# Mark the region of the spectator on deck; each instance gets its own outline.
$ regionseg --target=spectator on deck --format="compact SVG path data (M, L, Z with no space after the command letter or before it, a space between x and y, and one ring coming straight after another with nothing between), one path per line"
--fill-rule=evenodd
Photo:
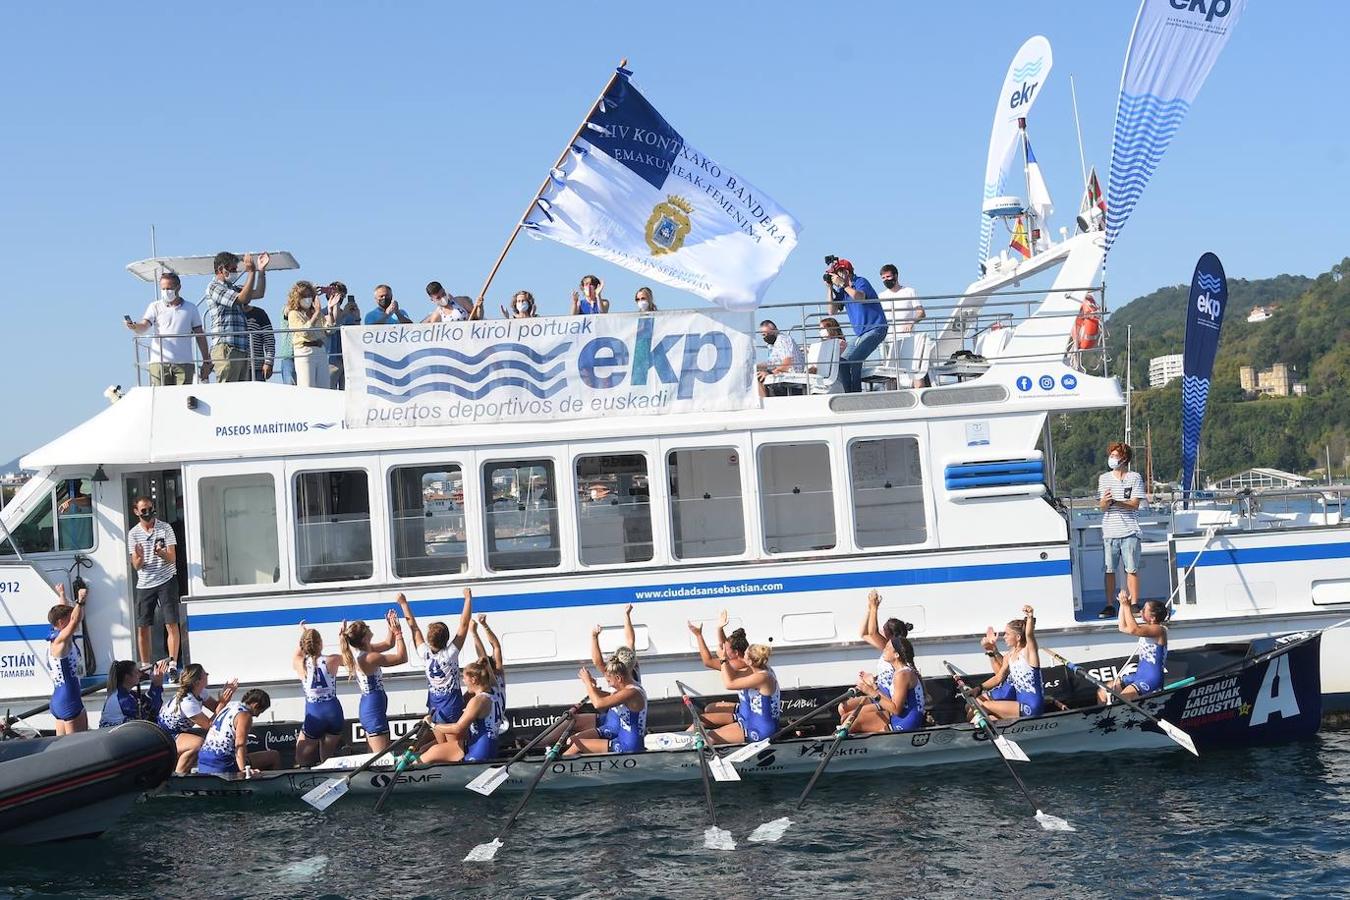
M294 362L293 337L288 328L282 328L276 332L276 350L274 370L280 382L285 384L296 385L297 377ZM283 325L286 324L283 309Z
M159 297L148 306L140 322L126 321L127 327L137 334L142 334L153 327L155 336L149 341L148 353L150 382L152 386L190 384L193 380L194 363L192 343L195 338L201 357L200 377L204 380L209 376L211 366L209 348L204 334L201 316L195 304L186 304L180 295L181 281L177 274L168 271L159 278Z
M221 252L213 260L215 276L207 287L204 299L208 305L212 364L218 382L245 381L249 375L249 339L245 311L252 301L264 299L266 284L265 270L270 260L269 254L263 252L256 261L249 253L241 259L233 253ZM238 286L236 276L241 269L245 273L242 286Z
M852 264L847 259L837 259L828 266L829 313L832 317L842 311L847 313L854 336L842 355L840 376L845 392L861 392L863 363L887 336L888 328L884 309L877 299L877 294L869 282L863 277L855 274Z
M926 311L918 299L915 290L911 287L901 285L898 268L893 264L886 264L879 270L884 289L877 296L882 302L891 323L899 334L910 334L916 325L926 317Z
M610 305L609 300L603 297L603 281L594 275L585 275L580 281L580 294L576 290L572 294L572 315L590 315L608 313Z
M472 304L467 296L450 296L438 281L431 281L426 288L427 295L434 305L432 312L423 319L423 323L464 321L481 317L481 304ZM476 311L479 315L475 316Z
M1105 586L1106 603L1100 616L1108 618L1118 615L1111 599L1116 596L1116 570L1124 568L1129 599L1132 606L1140 602L1138 572L1141 555L1141 531L1138 520L1138 510L1146 498L1146 488L1140 473L1127 469L1133 456L1129 444L1117 441L1108 446L1108 471L1101 474L1098 481L1099 507L1102 511L1102 534L1104 546Z
M131 548L131 562L137 574L135 590L134 613L139 659L144 663L152 659L151 631L158 613L166 630L166 645L169 662L169 680L176 678L180 643L181 604L176 574L177 568L176 536L169 524L157 519L153 500L146 495L135 499L133 510L139 521L128 533L128 544Z
M354 295L350 294L345 284L335 280L326 287L317 289L327 297L331 328L327 342L329 385L334 389L341 390L345 388L345 371L342 353L342 341L341 328L361 324L361 316Z
M295 365L298 385L304 387L329 388L328 355L326 342L330 320L317 296L317 291L311 282L302 280L295 283L289 293L285 309L287 327L291 330Z
M637 311L642 312L653 312L657 311L657 307L654 301L653 293L650 287L642 286L635 293L634 301Z
M374 297L376 308L368 312L363 319L363 324L368 326L375 325L411 324L411 320L408 316L399 306L393 295L392 288L386 284L379 284L374 291Z
M249 336L249 360L251 368L252 380L261 382L270 379L273 371L273 363L276 351L276 343L271 320L266 311L259 306L250 304L245 311L246 326Z
M766 319L759 324L759 331L769 350L768 361L756 364L757 389L760 397L799 395L806 393L806 385L773 381L769 376L805 372L805 356L801 348L791 336L781 332L772 320Z
M500 307L505 318L530 318L537 317L536 304L532 293L523 290L515 293L512 298L512 308L510 312L504 307Z

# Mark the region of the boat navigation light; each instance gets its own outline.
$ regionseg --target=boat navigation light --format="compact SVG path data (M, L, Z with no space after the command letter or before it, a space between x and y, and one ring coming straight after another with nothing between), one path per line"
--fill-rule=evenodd
M98 464L90 480L94 483L106 483L109 479L102 464Z

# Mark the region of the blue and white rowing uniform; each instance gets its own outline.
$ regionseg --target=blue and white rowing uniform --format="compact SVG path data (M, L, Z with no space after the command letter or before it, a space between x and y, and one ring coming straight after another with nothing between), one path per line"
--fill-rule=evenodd
M911 666L904 666L897 670L892 669L890 678L884 681L878 676L877 687L888 698L893 699L894 676L897 672L908 671L914 675L914 684L907 692L898 714L889 717L890 728L894 732L906 732L920 729L924 725L925 697L922 680Z
M599 735L609 740L609 752L635 753L644 751L648 705L647 696L641 683L633 682L642 699L642 708L635 712L625 703L610 707L596 729Z
M237 747L235 723L238 715L247 709L242 701L232 701L216 714L199 752L197 767L198 772L212 774L233 774L239 771L236 756Z
M1166 643L1159 643L1152 638L1140 636L1136 649L1138 660L1136 671L1121 678L1122 686L1134 686L1140 695L1144 695L1161 689L1164 682L1164 669L1167 652Z
M389 735L390 729L387 717L388 697L383 685L381 667L376 666L370 674L363 673L358 662L355 675L360 691L359 716L362 726L368 735Z
M461 671L458 660L460 649L452 642L440 651L432 651L429 645L424 642L416 649L424 667L428 684L427 706L431 713L433 723L450 724L458 721L463 712L464 704L461 683Z
M497 721L497 732L499 736L504 733L511 727L506 711L506 677L504 672L497 672L491 694L495 714Z
M1039 715L1043 711L1044 699L1042 676L1039 668L1033 668L1025 659L1025 650L1020 650L1015 653L1008 667L1007 681L1012 684L1016 700L1019 706L1019 715L1024 717Z
M161 708L158 718L158 725L171 736L189 732L198 727L192 718L203 713L205 708L200 698L190 693L179 701L175 699L166 704Z
M53 689L50 710L54 718L61 721L71 721L78 717L85 709L81 695L79 672L82 662L82 658L78 640L72 634L65 655L55 658L51 654L51 642L55 640L59 633L57 629L51 628L48 635L49 647L47 658L48 671L53 683Z
M489 694L488 712L485 716L471 721L465 739L464 762L480 762L496 758L498 754L499 719L496 705Z
M331 735L341 735L344 730L345 720L342 708L337 696L333 677L327 668L326 657L305 657L306 677L301 681L305 697L305 713L302 728L304 735L312 739L319 739Z
M765 669L772 679L774 686L772 695L764 695L756 688L742 689L735 716L736 721L741 725L746 741L753 741L766 739L773 735L778 729L781 712L781 697L778 680L772 668Z
M149 721L155 721L162 706L163 698L162 686L153 685L142 696L145 702L144 709L137 695L119 686L115 692L107 697L99 722L100 728L117 726L126 722L142 719Z

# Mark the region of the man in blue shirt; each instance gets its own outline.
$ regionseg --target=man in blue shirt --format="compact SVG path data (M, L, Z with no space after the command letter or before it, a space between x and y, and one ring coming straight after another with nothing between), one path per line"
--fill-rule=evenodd
M847 259L835 259L829 266L826 273L829 279L829 313L833 316L842 311L846 312L853 336L841 357L840 376L845 392L861 392L862 364L888 334L888 324L884 309L870 283L864 278L855 274L852 264Z
M376 287L374 293L376 308L368 312L363 319L363 325L411 324L411 320L399 307L394 297L390 286L382 284Z

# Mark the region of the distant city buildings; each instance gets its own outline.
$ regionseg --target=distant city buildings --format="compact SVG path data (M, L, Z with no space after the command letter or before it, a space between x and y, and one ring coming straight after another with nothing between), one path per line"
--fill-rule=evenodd
M1183 354L1172 354L1153 358L1149 361L1149 382L1150 388L1159 388L1164 386L1172 380L1182 377L1183 373Z
M1247 322L1252 323L1262 322L1271 318L1276 310L1276 306L1258 306L1254 307L1247 317Z
M1296 380L1296 369L1287 363L1275 363L1270 370L1258 371L1252 366L1243 366L1239 368L1239 377L1241 389L1250 396L1266 395L1282 397L1307 395L1307 384Z

